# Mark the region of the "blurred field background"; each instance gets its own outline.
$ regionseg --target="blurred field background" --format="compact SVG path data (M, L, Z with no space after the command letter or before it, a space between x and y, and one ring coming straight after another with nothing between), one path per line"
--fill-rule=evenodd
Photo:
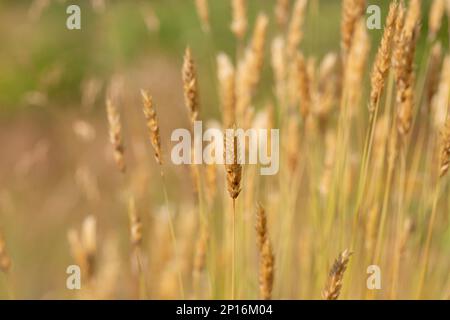
M154 161L142 115L139 88L151 89L160 122L163 149L167 155L171 145L168 139L173 129L190 126L183 100L181 74L182 58L186 46L191 47L197 63L201 104L201 119L219 118L219 97L217 93L216 54L221 51L233 55L236 50L236 42L230 30L231 12L229 1L209 0L211 29L210 33L203 33L193 0L104 1L74 1L81 7L82 29L70 31L65 28L67 1L22 1L2 0L0 4L0 103L0 229L4 234L13 263L10 282L17 298L70 298L74 294L66 289L66 267L73 263L67 240L67 230L72 227L79 228L84 218L91 213L96 216L100 243L109 241L117 244L120 266L118 273L118 298L134 297L130 277L128 220L123 186L129 184L136 197L144 224L151 225L160 218L164 201L159 182L159 169ZM320 60L328 51L338 51L340 44L340 0L311 0L307 10L304 39L301 46L305 55L313 54ZM125 104L120 106L124 125L127 165L131 169L126 179L118 174L111 156L104 101L106 87L113 77L122 85ZM196 197L191 187L189 168L182 167L170 167L166 174L169 196L174 201L172 209L177 212L190 212ZM255 109L261 109L273 95L271 65L266 57L261 84L254 100ZM257 12L264 11L270 18L269 37L276 33L276 26L272 23L274 1L249 0L248 5L249 30L253 25ZM371 46L371 63L383 30L370 30ZM447 19L445 19L439 37L444 48L448 48ZM420 61L425 48L425 36L419 40L416 60ZM384 24L389 1L372 1L368 4L379 4L382 8ZM3 289L7 279L0 274L0 299L10 296ZM448 227L442 243L448 243L443 250L450 251L450 233ZM421 33L427 34L427 14L423 15ZM149 250L156 250L158 244L148 243ZM432 1L423 1L425 13ZM159 277L164 274L150 274L148 278ZM439 270L444 274L446 265Z

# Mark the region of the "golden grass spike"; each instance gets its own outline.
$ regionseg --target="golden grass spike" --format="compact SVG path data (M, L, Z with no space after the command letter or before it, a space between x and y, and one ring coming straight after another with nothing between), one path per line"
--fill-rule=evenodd
M409 8L405 20L403 30L399 38L394 51L394 58L396 62L396 76L397 94L396 101L398 106L397 117L397 130L401 137L405 137L409 132L411 128L414 103L415 98L414 93L415 74L413 65L420 21L420 0L411 0Z
M210 29L209 16L208 0L195 0L196 7L198 16L199 16L201 22L202 28L204 32L209 32Z
M368 35L364 19L360 19L355 27L353 42L348 56L351 63L346 64L345 77L345 81L344 85L347 91L347 105L350 109L350 114L353 114L359 104L361 95L360 85L363 81L365 67L370 46Z
M262 246L260 253L260 269L259 273L260 291L260 295L262 299L266 300L270 300L272 296L272 292L274 279L274 268L275 260L270 240L266 238Z
M199 113L199 105L198 90L196 69L190 48L188 46L185 52L182 71L182 75L184 91L184 96L185 104L188 110L192 124L196 121Z
M129 220L130 240L133 247L138 248L139 248L142 242L142 236L143 238L142 229L143 228L142 223L140 217L137 212L134 198L132 196L129 201L128 214Z
M440 42L436 42L433 46L430 53L429 63L429 67L426 79L426 87L424 88L425 100L425 107L429 110L432 105L433 99L438 90L439 84L439 78L441 69L442 55L442 46Z
M236 112L237 122L241 125L245 122L245 118L250 111L251 99L254 94L256 87L260 80L261 73L264 59L264 51L268 22L268 18L264 13L260 13L257 18L254 29L250 45L246 48L244 57L239 61L238 66L236 80Z
M345 62L349 53L352 43L357 24L364 12L365 6L365 0L343 0L342 3L341 33L341 49L343 61Z
M374 112L380 98L390 66L391 60L391 50L393 37L395 29L395 26L398 9L398 2L392 2L390 6L388 16L387 16L384 30L382 38L375 60L371 76L371 89L369 109L370 113Z
M141 93L143 100L143 112L146 119L150 140L155 153L155 158L158 164L162 164L161 143L160 135L159 130L158 121L155 109L153 105L153 100L151 95L146 91L141 89Z
M289 59L294 59L295 55L297 49L302 40L304 34L303 29L305 18L305 13L307 4L307 0L296 0L293 8L287 36L287 41L286 45L287 49L287 55Z
M286 147L287 159L287 164L291 172L293 172L297 169L299 157L300 140L299 133L299 121L297 117L293 116L288 118L287 131L288 143Z
M286 64L285 43L283 36L277 36L272 40L271 47L271 65L273 72L275 85L275 89L276 97L281 108L285 108L287 106L284 104L285 100L286 91L287 62Z
M335 261L329 273L326 285L323 291L322 290L322 295L323 299L328 300L337 300L340 294L342 286L344 274L351 255L352 253L347 249L341 253Z
M106 101L107 114L109 125L109 135L110 141L114 149L114 159L118 168L120 172L124 173L126 169L124 157L124 152L125 150L122 138L122 130L119 112L118 112L117 108L108 97Z
M266 40L267 30L269 19L265 13L259 13L256 20L251 42L252 60L253 60L251 64L252 68L250 72L254 73L255 78L253 81L253 85L256 85L260 79L264 58L264 53Z
M310 79L308 74L306 65L305 60L303 54L298 53L296 61L297 61L298 75L299 94L300 98L300 112L303 118L306 119L310 112L311 106L311 102Z
M439 82L437 90L432 100L433 123L435 130L440 130L445 124L447 117L449 107L450 97L450 55L447 55L444 60L441 68L437 62L437 64L441 69ZM439 72L436 73L439 75Z
M225 128L231 127L236 121L235 116L236 101L235 90L235 71L232 63L229 57L225 53L220 53L217 58L218 72L219 90L222 108L223 119L223 123Z
M244 0L232 0L232 17L231 30L238 39L242 40L244 37L247 30L247 25L248 25L246 13L246 1Z
M428 33L429 39L434 40L441 27L446 5L444 0L433 0L433 2L429 13L428 28Z
M275 5L274 12L275 17L277 23L280 28L284 29L288 21L289 13L289 0L277 0Z
M228 130L233 133L231 138L229 134L225 133L224 138L224 156L226 173L227 187L228 192L231 198L234 200L238 197L241 191L242 165L240 162L239 148L238 143L239 145L238 139L236 135L236 129L230 127Z
M79 233L74 229L70 229L68 233L68 239L72 256L76 263L81 269L87 280L88 281L92 279L96 270L96 258L97 254L96 235L96 220L94 216L88 216L83 221L81 229L81 233Z
M257 245L259 250L262 251L263 246L266 241L267 237L267 217L264 209L261 204L257 203L256 216L256 225L255 225L257 240Z
M8 273L11 267L11 259L7 251L6 246L6 242L1 232L0 235L0 271L5 272L3 273Z

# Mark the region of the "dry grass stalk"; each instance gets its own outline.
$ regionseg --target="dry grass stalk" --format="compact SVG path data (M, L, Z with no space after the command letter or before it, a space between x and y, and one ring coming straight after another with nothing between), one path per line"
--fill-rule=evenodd
M201 274L205 268L206 262L206 256L208 244L209 236L208 230L206 225L202 225L199 236L197 240L193 267L193 271L194 281L197 282Z
M323 171L320 182L319 189L320 192L323 196L328 195L331 186L333 174L333 171L336 159L336 134L333 130L329 129L326 133L325 140L325 144L326 148Z
M372 252L372 251L374 247L377 235L378 216L379 209L377 205L374 205L368 212L367 214L365 226L365 247L367 251L368 252Z
M8 273L11 267L11 259L7 251L6 246L6 242L1 232L0 235L0 271L5 272L3 273Z
M346 248L339 256L335 261L329 273L327 283L322 293L323 299L328 300L337 300L340 294L342 286L344 274L348 264L350 257L352 253Z
M401 237L399 243L400 256L403 257L405 256L407 244L409 239L415 228L413 221L409 218L407 218L404 222L403 229L401 235Z
M223 119L223 123L226 128L230 127L236 122L235 109L236 100L235 93L235 71L232 63L229 57L226 54L222 53L218 55L217 60L218 70L219 90L222 108Z
M124 147L122 137L122 133L120 117L119 113L116 106L115 106L109 97L106 101L107 114L109 125L109 133L110 141L114 149L114 159L118 168L120 172L125 173L126 167L124 157Z
M184 92L184 96L185 104L188 109L191 121L193 123L196 121L199 113L199 105L198 90L196 69L190 48L188 46L185 52L182 71L182 75Z
M305 18L305 13L307 4L307 0L296 0L293 8L287 36L287 43L286 45L287 55L289 59L294 59L296 51L302 39L304 34L303 29Z
M286 25L288 21L289 13L289 0L277 0L275 5L274 12L274 13L278 26L283 29Z
M434 40L441 27L442 21L444 14L446 5L445 0L434 0L431 7L429 14L428 27L428 32L429 39Z
M200 19L203 31L205 32L209 32L210 28L209 17L208 0L195 0L196 7L198 15Z
M306 119L310 113L311 105L311 97L310 82L310 78L308 74L306 65L305 60L302 53L298 53L297 57L298 79L300 102L300 112L303 118Z
M246 7L246 1L244 0L232 0L232 17L231 30L238 39L241 40L244 38L247 28L248 22L247 24Z
M391 51L393 35L394 35L395 25L398 9L398 2L392 2L390 6L388 16L387 16L384 30L382 38L375 60L371 76L371 89L369 110L372 114L374 112L382 93L390 66L391 60Z
M141 90L141 94L143 99L143 111L147 122L147 126L151 143L155 153L155 158L158 164L162 164L161 146L161 142L158 123L156 112L153 105L153 100L151 95L145 90Z
M386 150L386 143L389 136L389 121L387 115L384 115L378 119L375 126L375 130L373 144L373 156L374 160L373 162L374 166L377 170L381 170L384 163Z
M364 12L365 6L365 0L342 0L342 8L341 31L341 46L342 56L344 63L347 59L347 56L353 44L352 43L357 24Z

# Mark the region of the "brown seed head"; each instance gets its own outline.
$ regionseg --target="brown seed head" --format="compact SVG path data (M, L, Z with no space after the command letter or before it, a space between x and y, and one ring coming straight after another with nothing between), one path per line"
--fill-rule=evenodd
M414 64L413 66L420 21L420 0L411 0L410 5L405 20L403 29L397 41L394 51L394 58L396 70L396 75L397 95L396 100L398 106L397 117L397 129L401 137L405 137L409 132L411 128L414 102L414 85L415 81ZM401 5L399 10L402 10Z
M260 295L262 299L266 300L270 300L272 295L273 284L274 278L274 262L275 260L271 244L269 239L267 238L264 242L260 252L260 270L259 274L260 290Z
M189 47L187 47L185 52L183 66L182 71L182 75L184 91L184 96L185 104L188 109L190 116L191 122L194 123L197 119L199 112L199 104L197 82L197 77L195 65L193 60L191 51Z
M341 253L335 261L329 273L327 283L322 293L323 300L337 300L339 296L342 286L344 274L348 264L350 257L352 253L347 249Z
M342 56L344 63L347 59L347 56L351 48L355 30L357 24L364 12L365 6L365 0L342 0L342 8L341 31L341 46Z
M367 31L364 19L360 19L355 26L352 42L348 57L351 62L346 65L345 76L345 86L347 94L347 106L350 107L350 114L353 114L359 104L361 95L360 85L363 81L365 68L367 57L370 47Z
M298 81L299 88L300 104L300 112L305 120L309 114L311 107L311 101L310 80L305 61L303 54L299 53L297 55Z
M157 116L153 105L153 101L152 97L148 92L141 89L141 93L143 100L143 112L146 119L148 131L151 143L155 153L155 158L158 164L162 164L161 147L160 136Z
M374 112L380 98L390 66L391 58L391 45L395 29L395 25L398 9L398 2L392 2L390 6L381 42L375 60L371 77L371 89L369 109L370 112Z
M257 240L258 249L261 251L265 242L266 242L267 236L267 217L264 209L261 204L257 203L256 216L256 225L255 225Z
M109 125L109 133L110 141L114 149L114 158L117 166L120 172L125 172L126 168L124 158L124 147L122 137L120 116L118 110L109 97L106 101L107 114Z
M227 177L227 189L230 196L234 201L238 196L240 194L241 188L242 166L240 162L238 140L235 129L227 129L224 138L224 152L225 166Z

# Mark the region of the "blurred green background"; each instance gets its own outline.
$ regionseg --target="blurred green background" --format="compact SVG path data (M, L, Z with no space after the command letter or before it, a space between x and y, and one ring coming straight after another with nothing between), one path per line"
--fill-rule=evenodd
M123 70L135 65L136 61L162 55L170 58L177 66L181 65L181 59L185 46L191 46L198 61L204 93L212 92L215 74L215 56L219 51L234 52L235 41L229 29L231 17L230 1L209 0L211 29L209 34L203 33L196 13L194 0L161 0L105 1L105 8L96 8L91 1L24 1L2 0L0 4L0 24L2 49L0 53L0 113L4 115L33 103L46 103L60 107L73 106L80 102L80 84L91 75L105 80L119 70ZM311 0L305 28L305 37L302 47L305 52L320 56L331 50L336 51L339 47L340 0ZM250 28L258 11L265 11L273 21L274 0L249 0L248 5ZM67 17L66 8L71 3L81 6L82 30L68 30L65 25ZM381 0L377 1L372 0L367 3L381 5L384 22L388 1ZM374 30L370 32L374 42L373 47L377 47L380 31ZM427 19L424 15L422 32L426 32ZM216 102L215 98L206 96L207 104ZM270 32L277 32L276 25L272 23ZM269 63L266 62L265 74L270 73ZM424 1L424 6L428 6L430 1ZM45 93L44 98L36 93Z

